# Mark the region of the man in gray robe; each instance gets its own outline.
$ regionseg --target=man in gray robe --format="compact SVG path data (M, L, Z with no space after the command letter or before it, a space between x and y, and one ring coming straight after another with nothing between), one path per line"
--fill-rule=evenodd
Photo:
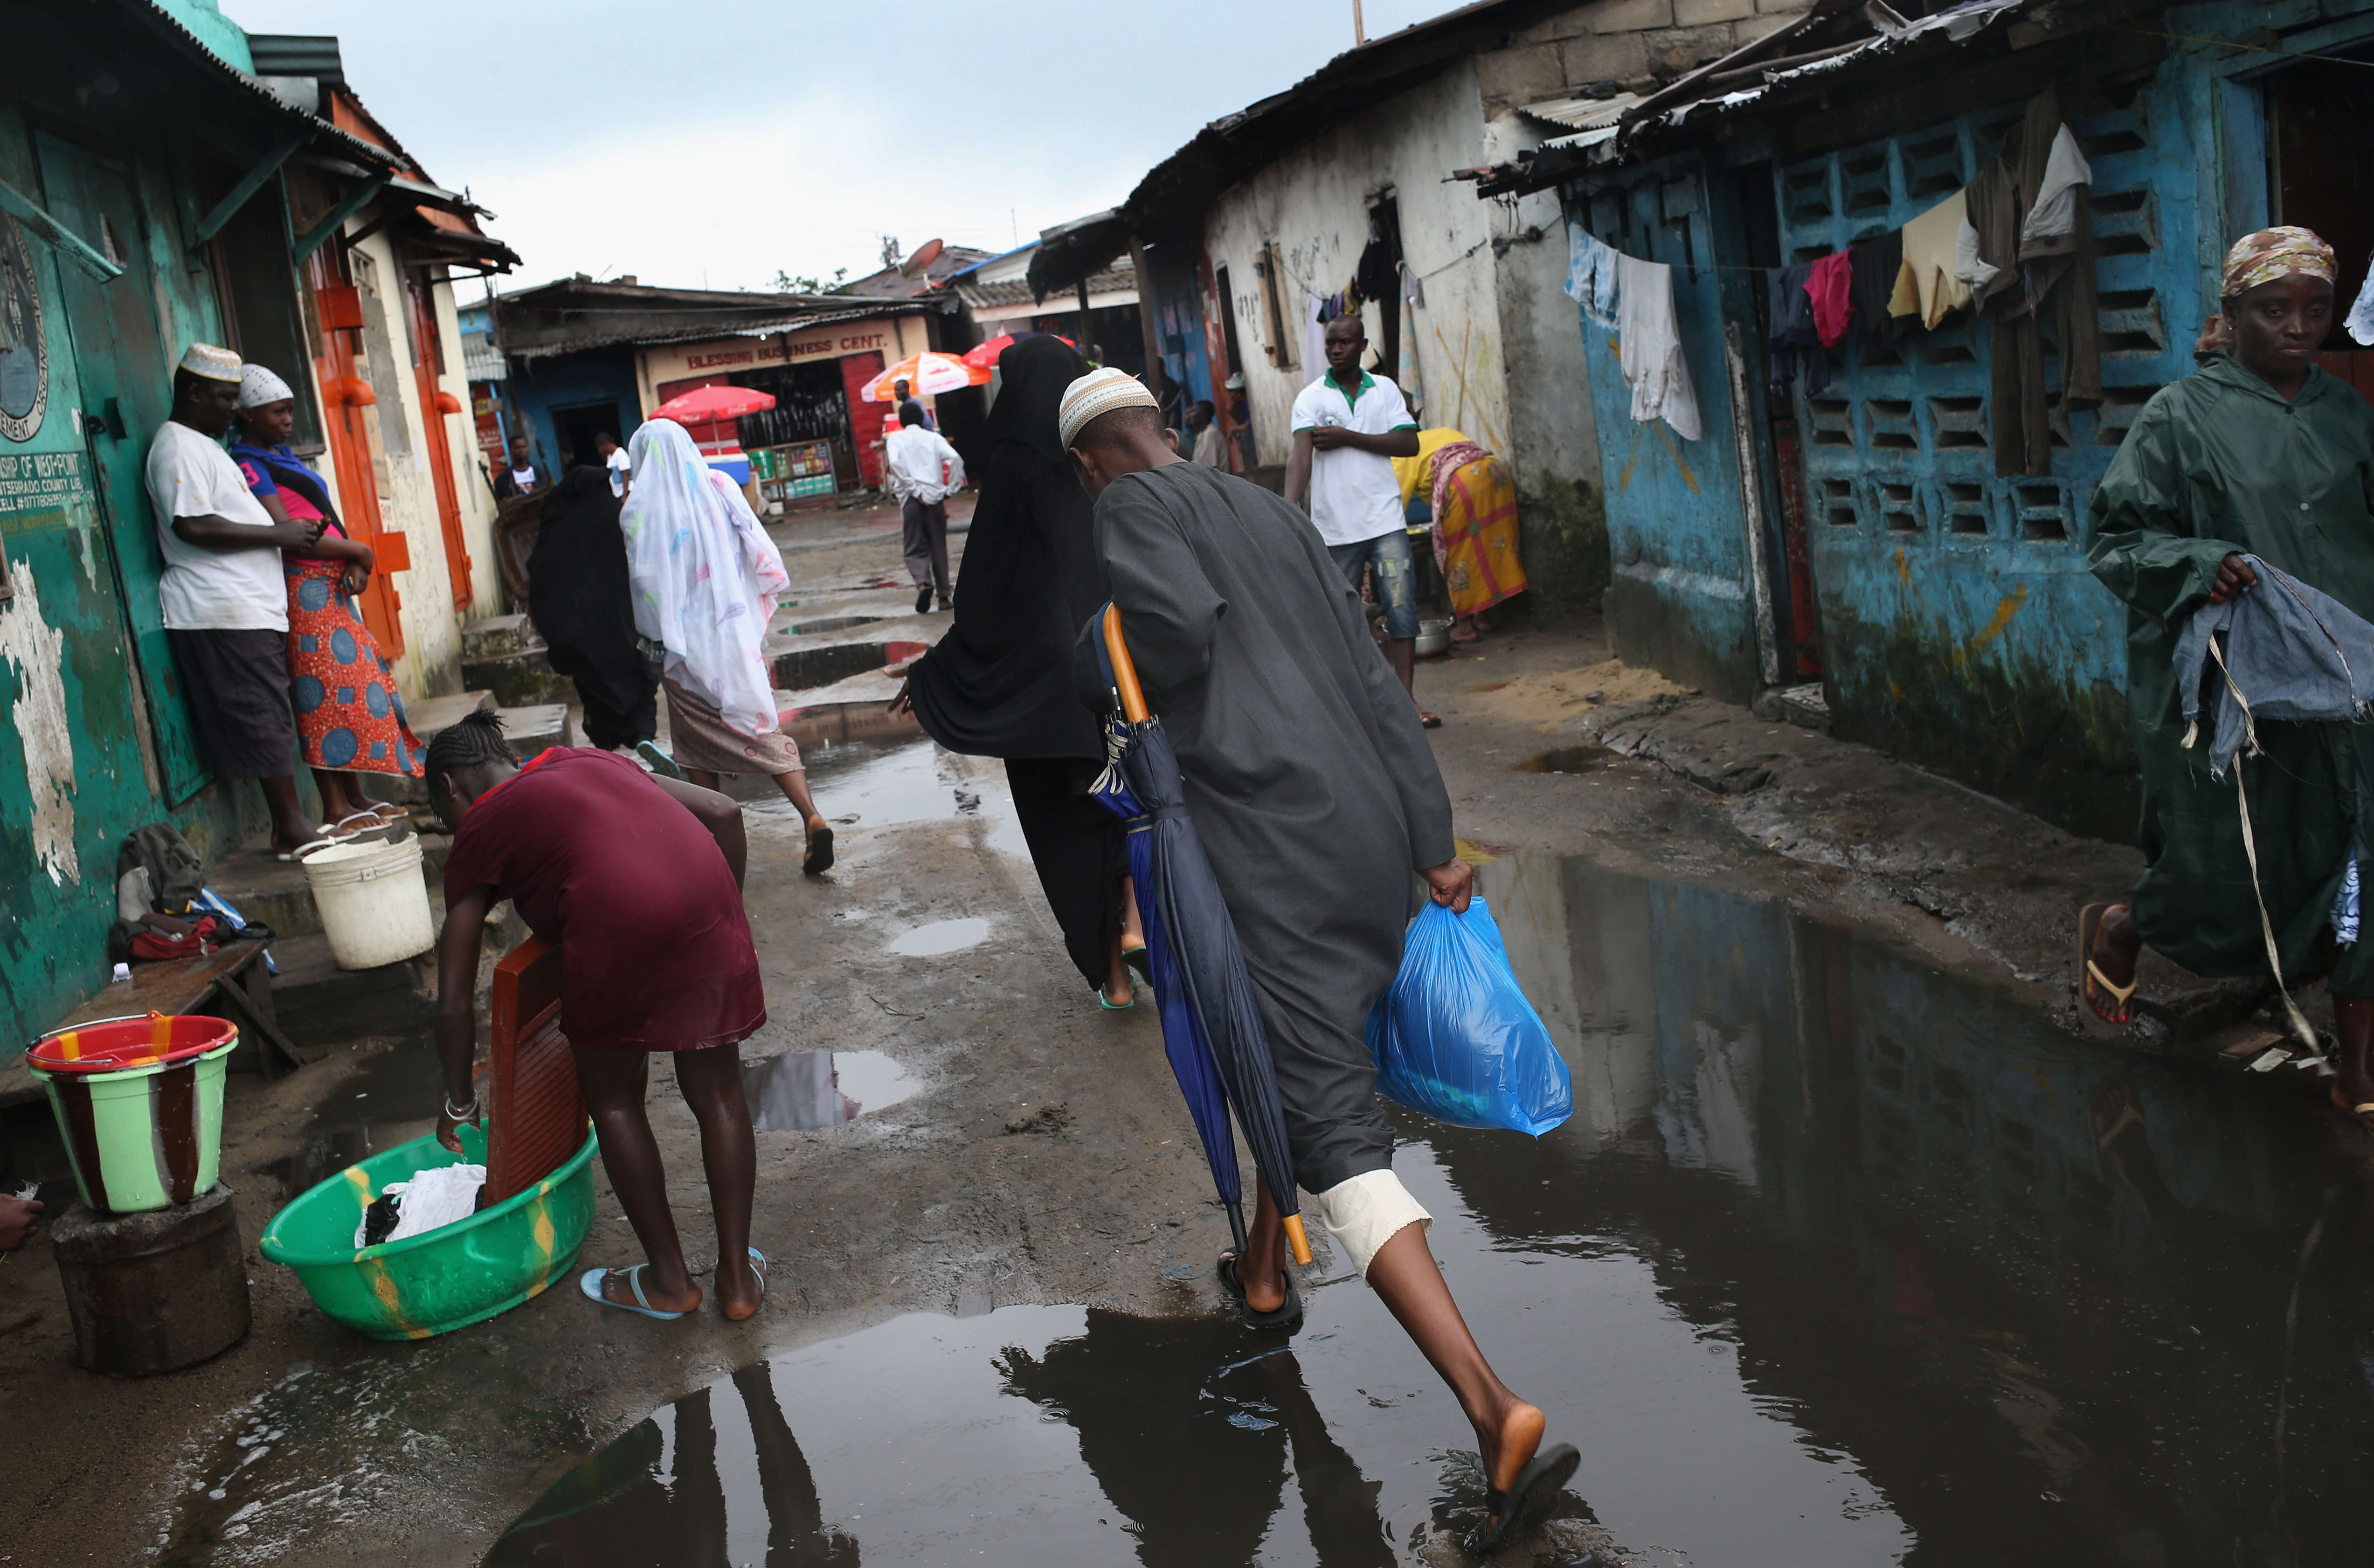
M1305 516L1261 486L1181 458L1148 392L1128 375L1108 369L1074 381L1062 404L1062 434L1095 501L1095 545L1150 708L1161 717L1181 764L1188 806L1228 907L1262 1009L1299 1185L1316 1196L1324 1223L1454 1391L1475 1430L1491 1488L1495 1538L1553 1501L1578 1460L1566 1444L1537 1454L1545 1418L1498 1382L1463 1324L1424 1238L1429 1218L1392 1174L1393 1129L1377 1097L1363 1024L1371 1003L1396 975L1417 877L1440 904L1464 910L1474 873L1455 853L1448 794L1416 711L1370 637L1360 605ZM1289 1316L1281 1217L1263 1190L1242 1259L1223 1257L1223 1280L1253 1318ZM1075 656L1083 691L1101 693L1090 632Z

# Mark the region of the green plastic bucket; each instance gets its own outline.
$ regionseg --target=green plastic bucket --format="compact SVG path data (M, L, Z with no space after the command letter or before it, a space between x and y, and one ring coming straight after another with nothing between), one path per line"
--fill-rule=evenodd
M162 1210L210 1191L217 1180L226 1061L238 1044L238 1030L227 1021L204 1016L148 1014L94 1023L42 1037L28 1054L25 1066L42 1083L66 1147L81 1199L94 1211L127 1213Z
M584 1142L569 1161L535 1187L451 1225L402 1240L356 1249L354 1238L365 1208L386 1187L430 1167L485 1161L484 1135L475 1127L460 1129L465 1153L454 1155L429 1135L373 1156L310 1188L273 1217L260 1243L264 1257L292 1269L318 1305L329 1316L369 1337L383 1340L423 1339L488 1319L538 1294L572 1265L592 1220L594 1196L591 1162L597 1144L589 1126Z

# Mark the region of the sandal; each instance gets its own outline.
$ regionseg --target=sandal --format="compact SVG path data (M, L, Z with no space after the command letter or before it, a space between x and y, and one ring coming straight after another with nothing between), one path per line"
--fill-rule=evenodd
M1122 953L1124 963L1137 977L1141 982L1150 986L1153 982L1149 949L1146 943L1141 942L1134 946L1124 944Z
M1286 1296L1279 1308L1266 1312L1252 1308L1243 1287L1235 1271L1236 1253L1221 1253L1216 1270L1223 1291L1234 1304L1240 1322L1255 1329L1282 1328L1290 1333L1302 1326L1303 1305L1290 1271L1280 1270Z
M2355 1118L2363 1129L2374 1134L2374 1101L2353 1105L2345 1097L2337 1082L2328 1090L2333 1103Z
M1561 1443L1536 1453L1507 1492L1487 1489L1487 1521L1470 1548L1478 1555L1490 1551L1500 1543L1539 1523L1579 1467L1580 1453L1572 1445Z
M804 874L817 876L830 869L834 862L834 833L832 827L819 815L807 819L806 852L802 866Z
M2139 977L2121 988L2110 980L2092 957L2100 925L2110 909L2125 906L2101 902L2085 907L2079 917L2080 997L2091 1012L2107 1025L2122 1026L2133 1021L2133 1012L2130 1003L2139 985ZM2086 994L2087 980L2114 1000L2118 1015L2114 1017Z
M651 1306L642 1288L641 1277L648 1264L637 1264L623 1270L594 1268L581 1275L581 1291L599 1305L633 1313L662 1321L679 1319L686 1315L681 1311L667 1311ZM605 1295L604 1288L607 1276L619 1271L625 1274L635 1299L634 1305L612 1300Z
M1129 1001L1117 1003L1111 1000L1103 986L1098 986L1094 988L1101 1007L1106 1011L1115 1012L1132 1011L1137 1002L1134 991Z
M1440 729L1442 725L1442 720L1439 716L1422 708L1417 710L1422 729L1427 730Z

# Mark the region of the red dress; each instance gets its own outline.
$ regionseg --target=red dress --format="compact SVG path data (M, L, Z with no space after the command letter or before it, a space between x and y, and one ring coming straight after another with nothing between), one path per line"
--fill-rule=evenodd
M618 755L589 748L551 748L472 804L452 844L443 876L448 907L482 884L512 900L528 927L562 951L560 1028L578 1046L652 1051L694 1050L739 1042L766 1023L763 989L747 919L725 857L706 827L638 766Z

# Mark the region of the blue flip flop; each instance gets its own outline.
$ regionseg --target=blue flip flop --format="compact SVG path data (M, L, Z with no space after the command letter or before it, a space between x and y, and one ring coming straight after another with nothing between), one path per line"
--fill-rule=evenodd
M754 1246L746 1249L753 1265L753 1271L758 1279L760 1289L759 1302L754 1306L751 1316L755 1317L758 1309L763 1306L768 1277L767 1272L768 1259Z
M642 741L636 747L638 755L649 766L653 773L680 781L686 781L685 770L668 753L652 741Z
M604 1293L604 1281L612 1270L605 1268L593 1268L581 1276L581 1291L599 1305L637 1314L658 1320L675 1320L686 1315L682 1312L658 1309L650 1306L640 1280L648 1264L636 1264L625 1270L637 1305L608 1299Z

